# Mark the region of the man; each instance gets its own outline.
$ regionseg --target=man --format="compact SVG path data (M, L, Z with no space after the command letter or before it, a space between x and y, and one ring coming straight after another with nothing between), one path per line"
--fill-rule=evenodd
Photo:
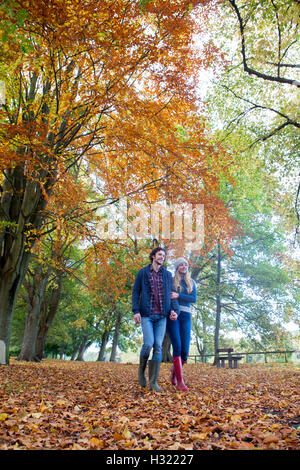
M173 290L173 283L172 274L163 267L166 254L164 248L158 247L151 251L150 256L151 264L143 268L139 271L135 280L132 292L132 309L136 324L141 324L143 333L143 345L140 354L140 360L138 372L138 376L139 384L143 387L147 387L147 382L145 371L152 347L153 348L152 359L149 363L149 379L150 389L157 391L163 391L157 384L162 356L162 345L166 329L166 325L167 317L175 321L179 313L179 304L177 299L171 299L171 293Z

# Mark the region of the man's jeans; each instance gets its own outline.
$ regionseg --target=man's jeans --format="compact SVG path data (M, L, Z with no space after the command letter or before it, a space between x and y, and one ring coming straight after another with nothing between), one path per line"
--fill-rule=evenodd
M140 354L143 357L148 359L153 346L152 360L161 362L162 358L162 345L166 329L166 317L162 317L159 315L155 315L152 317L141 317L141 323L143 335L143 345Z
M173 321L168 318L167 326L167 330L172 344L173 352L173 357L181 357L183 361L187 361L187 358L189 353L191 333L191 313L181 311L180 315L176 321Z

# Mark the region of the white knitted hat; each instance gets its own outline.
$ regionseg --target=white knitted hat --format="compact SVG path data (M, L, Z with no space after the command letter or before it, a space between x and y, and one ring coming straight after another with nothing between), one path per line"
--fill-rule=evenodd
M181 263L187 263L188 265L188 261L185 258L181 257L182 258L178 258L175 262L174 264L175 270L176 271Z

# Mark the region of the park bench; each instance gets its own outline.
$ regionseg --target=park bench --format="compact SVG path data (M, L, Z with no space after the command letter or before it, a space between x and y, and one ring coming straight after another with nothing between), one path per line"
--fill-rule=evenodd
M233 355L232 352L234 351L233 348L220 348L222 349L217 349L217 359L216 357L217 363L217 368L223 367L224 369L225 365L225 362L228 361L228 367L232 369L233 368L238 368L238 361L242 359L242 356ZM221 355L218 353L226 353L226 356L225 354Z

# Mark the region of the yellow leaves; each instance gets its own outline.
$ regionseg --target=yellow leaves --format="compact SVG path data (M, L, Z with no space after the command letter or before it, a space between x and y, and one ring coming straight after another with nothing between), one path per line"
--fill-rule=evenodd
M190 438L193 440L191 441L195 441L207 439L207 437L208 433L206 432L204 433L195 433L190 435Z
M126 441L124 445L128 448L129 443L132 439L132 434L128 426L129 419L125 416L121 416L119 422L119 424L115 426L116 430L116 432L114 432L113 437L116 441Z
M167 448L170 450L193 450L193 445L189 443L190 444L180 443L174 443Z
M56 399L55 405L56 407L61 408L65 408L70 405L70 402L66 401L68 400L62 399L58 399L57 401Z
M105 32L98 32L96 35L98 39L103 40L107 36Z
M123 434L123 435L127 440L131 438L131 434L127 426L126 427L122 434Z
M230 418L231 422L235 424L236 423L240 421L241 420L241 416L239 415L232 415Z
M94 438L90 439L89 444L92 449L98 449L99 447L103 447L103 441L98 439L99 438L92 437ZM74 450L78 449L77 448L76 444L74 444Z
M8 417L9 416L5 413L0 413L0 421L3 421L7 419Z

